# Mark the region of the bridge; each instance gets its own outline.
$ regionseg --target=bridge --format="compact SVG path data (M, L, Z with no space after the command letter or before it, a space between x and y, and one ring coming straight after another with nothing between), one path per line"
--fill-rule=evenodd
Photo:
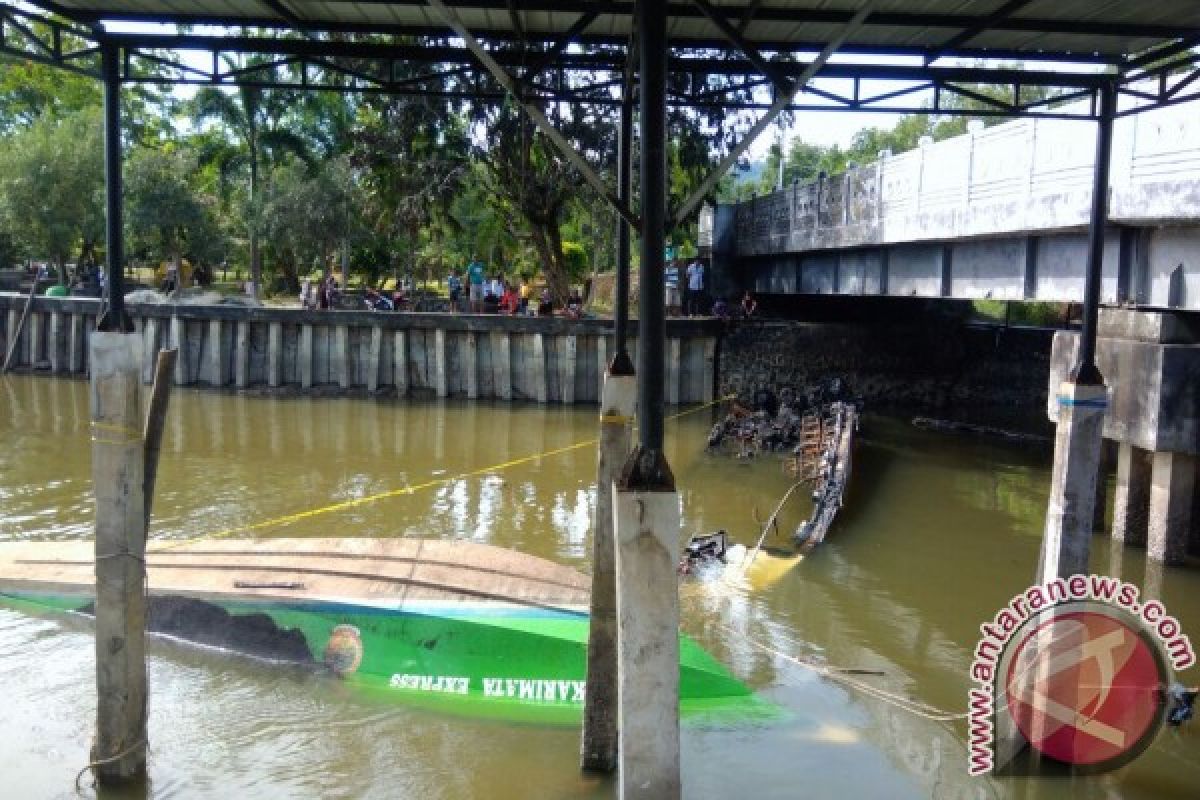
M737 204L706 208L701 217L700 244L711 246L717 291L749 288L762 293L818 295L829 294L1001 299L1019 301L1082 302L1095 152L1096 126L1070 119L1030 117L986 128L973 120L970 132L893 156L884 151L876 162L848 169L844 174L790 187ZM1106 229L1101 303L1200 310L1200 102L1187 102L1119 117L1114 123L1108 225Z

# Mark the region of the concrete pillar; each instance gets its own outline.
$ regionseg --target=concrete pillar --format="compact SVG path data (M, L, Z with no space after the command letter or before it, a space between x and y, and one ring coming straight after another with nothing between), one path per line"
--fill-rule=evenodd
M334 336L330 358L330 368L341 389L348 389L351 384L351 355L349 351L349 340L348 325L336 325L334 331Z
M91 759L104 762L96 768L99 781L109 783L133 779L145 772L147 681L144 642L146 611L144 585L145 523L141 388L141 337L133 334L93 333L90 344L91 384L92 477L96 503L95 566L96 581L95 626L97 704L97 726Z
M1041 553L1040 583L1079 573L1087 573L1092 529L1095 489L1102 442L1102 429L1107 400L1106 386L1065 382L1060 385L1058 396L1059 416L1055 442L1055 457Z
M378 390L383 348L383 329L379 326L372 326L371 330L367 363L366 368L366 387L369 392L374 392Z
M434 345L435 353L434 375L436 396L444 399L448 394L447 380L446 333L445 329L437 328L435 332L435 341Z
M629 454L632 442L632 426L637 391L635 375L609 375L606 370L601 403L597 482L597 503L593 533L593 549L587 672L581 754L581 767L587 771L612 772L617 766L618 734L617 721L618 699L618 676L616 626L616 555L613 525L613 485Z
M470 331L466 331L463 341L464 348L463 359L464 383L467 397L471 399L478 399L477 348L476 334Z
M678 405L680 401L680 380L681 342L678 337L667 338L665 382L666 404L671 405Z
M64 364L65 345L64 336L64 314L60 311L55 311L51 313L50 324L50 329L48 345L48 355L51 371L55 373L63 372Z
M84 324L85 320L83 314L72 314L70 320L70 328L69 332L67 358L69 372L73 374L83 373L84 369L84 351L85 345Z
M1102 439L1100 455L1093 508L1093 532L1104 532L1106 528L1106 516L1108 509L1109 493L1108 495L1109 475L1112 471L1113 454L1116 442Z
M1152 560L1168 564L1181 564L1186 558L1192 517L1193 495L1195 486L1196 456L1178 452L1154 452L1150 492L1148 529L1148 557Z
M407 335L405 331L399 330L394 332L393 353L393 378L397 396L406 396L408 389Z
M186 337L186 326L184 320L176 316L171 318L171 337L172 347L178 350L178 355L175 367L174 381L177 386L186 385L188 380L188 351Z
M540 333L534 333L532 341L532 353L531 374L537 402L544 405L547 401L547 377L545 353L544 334Z
M314 339L313 328L311 324L305 324L301 326L297 350L298 369L301 387L307 389L313 385L313 367Z
M278 387L282 384L283 366L283 339L282 322L270 322L268 328L267 377L268 386L273 388Z
M650 491L614 487L618 637L618 728L620 733L618 791L620 800L669 800L680 797L679 676L679 600L676 569L679 557L679 494L674 491Z
M575 403L575 380L577 365L577 337L573 335L568 335L561 340L562 346L559 363L560 369L559 375L560 395L560 403L571 405Z
M31 369L38 369L43 361L45 348L44 337L43 315L39 312L31 312L28 319L29 343L29 365Z
M223 386L228 369L228 362L223 346L223 324L221 319L210 319L208 325L209 330L208 335L209 355L208 364L209 372L208 377L210 385L217 387Z
M1112 538L1127 545L1145 546L1147 539L1147 525L1149 505L1152 458L1150 453L1126 442L1120 442L1118 446L1116 483L1114 493Z
M504 331L494 331L490 333L494 392L496 398L504 400L510 400L512 396L511 349L510 335Z
M717 340L711 336L704 340L704 397L700 399L704 402L711 402L717 400L717 360L716 356Z
M250 321L242 320L237 323L235 343L235 384L237 388L244 388L248 386L249 378L250 335Z
M151 317L146 320L143 330L143 349L142 380L144 384L152 384L154 377L155 365L159 348L159 341L161 322L157 317Z
M599 377L599 383L597 389L597 398L603 401L604 389L607 379L607 369L609 364L608 351L608 336L602 334L596 337L596 355L597 373Z
M20 318L20 312L15 308L9 307L7 315L7 319L5 345L5 352L13 348L13 343L17 336L17 332ZM13 358L13 366L19 364L20 360L20 352L15 352Z

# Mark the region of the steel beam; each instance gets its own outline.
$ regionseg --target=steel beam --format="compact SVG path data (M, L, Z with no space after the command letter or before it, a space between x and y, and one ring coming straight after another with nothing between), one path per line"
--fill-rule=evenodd
M944 52L960 46L981 34L995 27L1000 22L1010 17L1015 13L1030 4L1033 0L1009 0L991 13L953 36L926 57L924 64L928 65L942 56Z
M614 305L615 353L611 363L611 375L633 374L633 364L628 352L629 292L630 288L631 252L630 226L624 218L617 217L617 244L615 301ZM627 67L619 112L617 166L617 188L619 200L628 207L632 208L633 97L634 84L633 63L635 42L631 42L631 46L627 52Z
M437 12L451 29L462 39L467 47L492 76L517 102L530 119L578 171L588 184L598 193L631 225L640 225L639 220L595 172L586 161L554 126L537 106L524 100L520 87L517 82L490 54L442 0L427 0L429 6Z
M719 11L706 0L691 0L737 49L741 51L748 61L756 67L762 74L770 79L780 93L790 93L793 87L790 81L783 75L761 54L756 46L745 39L741 30L730 23Z
M1109 179L1113 125L1116 107L1116 83L1113 79L1101 92L1100 101L1092 200L1089 224L1087 262L1085 278L1083 320L1078 358L1071 375L1072 383L1083 385L1103 385L1103 378L1095 363L1095 352L1102 271L1105 226L1107 221Z
M124 308L123 263L122 184L122 160L120 130L120 86L119 67L120 51L114 44L102 44L102 68L104 84L104 141L105 163L107 308L98 320L97 327L99 331L133 333L134 327Z
M709 193L720 179L738 160L754 141L792 102L796 96L837 50L846 39L861 27L870 14L869 6L863 6L825 47L817 57L801 72L788 92L781 92L780 96L742 139L682 204L674 216L674 226L682 224Z

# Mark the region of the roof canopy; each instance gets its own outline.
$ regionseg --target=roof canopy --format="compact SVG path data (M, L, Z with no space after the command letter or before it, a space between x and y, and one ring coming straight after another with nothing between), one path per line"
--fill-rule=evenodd
M784 95L786 109L963 113L963 105L946 98L973 98L971 114L1095 117L1097 103L1066 106L1063 101L1099 96L1102 86L1116 78L1124 113L1200 97L1200 77L1191 48L1200 43L1200 3L1190 0L674 0L665 3L670 51L668 70L679 79L668 86L670 105L701 108L769 109ZM0 52L96 74L98 42L105 40L123 48L121 80L418 94L434 93L495 99L516 88L532 100L615 104L634 31L634 0L114 0L0 0ZM145 32L122 21L233 28L217 32L200 26L189 33ZM978 95L977 83L1008 87L1007 96ZM208 53L203 65L180 55L186 51ZM497 68L510 71L515 83L496 78ZM73 51L61 42L87 40Z
M1185 0L879 0L870 3L867 19L842 45L842 51L881 53L945 53L1090 61L1099 58L1114 64L1182 37L1200 37L1200 3ZM415 33L445 33L443 21L426 3L371 0L57 0L34 3L84 22L106 19L175 23L271 26L316 30ZM478 35L550 40L572 30L581 15L595 15L580 40L623 41L632 32L632 0L449 0L462 22ZM864 3L854 0L711 0L711 5L749 41L764 49L821 49L837 35ZM668 2L668 36L677 45L709 45L725 42L724 34L697 3Z

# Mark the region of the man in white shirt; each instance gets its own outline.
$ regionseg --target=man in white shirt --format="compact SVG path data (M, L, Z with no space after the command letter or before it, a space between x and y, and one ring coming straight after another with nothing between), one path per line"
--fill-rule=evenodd
M687 291L684 311L687 316L697 316L703 314L704 278L704 266L698 257L686 269L687 285Z

